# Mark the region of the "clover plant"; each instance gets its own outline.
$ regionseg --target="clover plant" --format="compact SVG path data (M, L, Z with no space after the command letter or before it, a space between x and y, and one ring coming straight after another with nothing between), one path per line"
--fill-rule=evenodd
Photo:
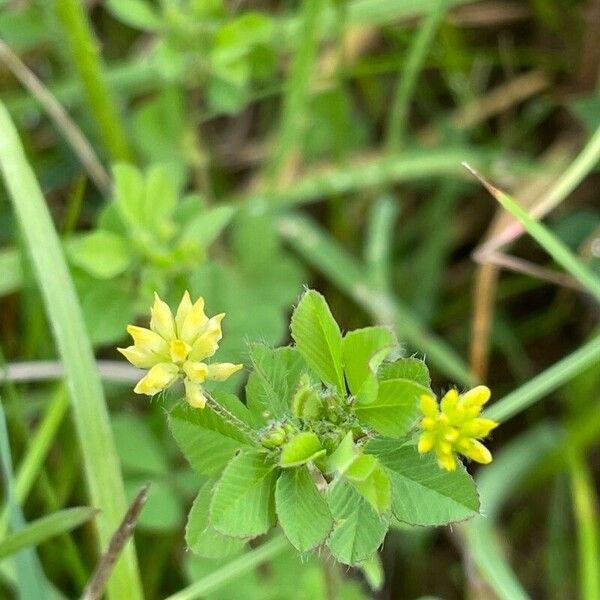
M186 397L169 412L170 429L191 465L207 478L189 513L186 535L189 547L200 556L219 558L235 552L248 541L267 532L278 523L292 545L302 554L324 547L341 563L357 566L373 558L394 520L411 525L437 526L467 519L479 513L477 488L456 454L484 463L491 462L491 454L480 442L497 424L479 415L490 394L484 385L461 394L450 389L438 407L425 363L416 357L404 357L392 331L379 325L342 334L323 296L310 289L303 294L291 317L292 346L273 348L260 342L248 345L250 373L245 388L245 403L235 395L218 390L209 380L223 380L242 366L209 361L219 348L223 314L207 318L202 297L193 303L186 291L175 316L157 295L149 328L129 327L135 345L120 351L136 366L149 369L134 391L152 396L184 380Z

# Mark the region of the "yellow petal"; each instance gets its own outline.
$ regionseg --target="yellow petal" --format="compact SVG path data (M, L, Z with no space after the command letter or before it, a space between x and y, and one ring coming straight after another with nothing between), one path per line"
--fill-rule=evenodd
M201 296L187 312L186 316L183 320L179 337L187 343L193 346L198 336L208 322L208 319L204 312L204 300Z
M451 416L455 413L458 405L459 396L456 389L451 389L445 394L440 403L441 411Z
M486 386L480 385L468 391L461 396L464 406L468 408L472 407L476 407L480 408L486 403L487 403L491 396L491 390Z
M208 366L208 373L207 377L212 380L223 381L230 377L233 374L243 368L243 364L221 363L215 363Z
M181 300L176 313L175 320L177 332L177 336L181 337L181 333L183 326L184 321L189 312L192 307L191 299L188 291L186 290L183 295L182 300Z
M432 450L434 446L436 438L434 434L430 432L425 432L419 437L418 446L418 452L422 454L428 452Z
M169 348L167 342L159 335L149 329L132 325L127 325L127 331L132 337L137 348L143 351L152 352L158 355L162 358L167 359L169 355Z
M420 408L422 413L427 417L435 419L439 414L439 410L437 400L433 397L431 395L423 394L420 399Z
M160 363L153 366L147 374L137 384L134 389L135 393L148 395L152 396L170 386L177 378L178 374L178 370L177 366L170 363Z
M201 362L196 362L188 361L183 364L183 369L185 373L190 380L195 383L200 383L204 382L207 377L208 372L209 368L206 364Z
M151 352L148 352L135 346L130 346L126 348L117 348L118 351L131 363L136 367L146 369L151 367L158 363L161 359L155 354Z
M461 445L460 452L464 455L481 464L488 464L492 462L492 456L490 451L482 444L476 440L468 440L468 443Z
M466 437L479 438L486 437L492 430L498 426L497 422L487 418L476 418L464 424L461 428L461 434Z
M213 317L207 321L206 325L194 343L189 358L195 361L210 357L214 355L218 348L218 342L222 337L221 322L226 314L222 313Z
M171 360L175 363L183 363L187 358L191 350L191 348L188 344L183 341L179 339L173 339L170 344L170 352Z
M426 430L433 430L436 426L438 422L436 419L429 417L425 417L421 420L420 424L421 428L425 429Z
M154 303L151 309L150 329L158 334L164 339L168 341L176 337L175 330L175 325L171 311L169 307L155 292L154 295Z
M454 455L450 453L443 453L439 452L441 453L437 453L437 459L439 467L448 471L453 471L456 469L457 463L456 459Z
M207 400L204 394L200 385L193 382L188 379L185 379L184 382L186 397L187 402L193 407L202 409L205 407Z

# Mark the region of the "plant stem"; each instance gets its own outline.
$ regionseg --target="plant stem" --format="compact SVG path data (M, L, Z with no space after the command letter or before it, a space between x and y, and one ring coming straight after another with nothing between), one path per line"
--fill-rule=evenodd
M217 401L209 394L205 392L205 396L207 400L207 404L211 409L222 417L224 421L229 423L244 433L249 436L250 440L255 440L256 436L254 430L233 414Z
M54 0L55 10L65 32L71 48L71 53L79 76L82 82L92 114L97 123L98 130L113 161L126 161L131 159L131 153L124 130L121 123L116 105L105 80L98 44L96 40L90 23L83 6L78 0Z
M165 599L168 600L192 600L213 592L235 579L251 571L258 566L276 556L290 546L287 539L281 534L267 542L235 559L186 588Z

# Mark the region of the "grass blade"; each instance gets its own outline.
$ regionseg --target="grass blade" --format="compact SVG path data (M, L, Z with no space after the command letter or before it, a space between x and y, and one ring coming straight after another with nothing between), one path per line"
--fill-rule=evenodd
M392 152L398 152L403 144L409 117L409 109L418 78L432 45L432 41L445 14L448 0L435 0L426 14L409 50L404 70L400 76L390 114L390 120L387 135L387 151Z
M499 597L505 600L525 600L530 597L523 588L505 559L501 548L494 533L494 523L503 505L527 477L531 471L557 443L558 437L554 428L546 425L542 425L528 431L503 449L494 460L491 466L482 471L477 481L481 499L481 511L483 516L479 516L463 526L468 550L481 574ZM506 478L506 473L511 473L510 479Z
M322 7L322 0L304 0L301 5L301 23L298 35L299 44L293 59L291 68L286 87L286 93L284 98L281 121L277 143L274 148L273 162L270 166L270 181L277 185L280 175L284 175L289 164L294 162L294 154L302 149L303 134L305 129L308 104L311 96L310 83L315 70L314 66L318 44L317 27L319 14Z
M17 500L20 504L24 503L34 482L40 471L52 443L68 407L68 397L64 386L60 385L54 396L47 405L37 430L28 447L26 453L19 466L15 480L15 493ZM7 525L7 508L0 513L0 536L5 533Z
M491 185L464 162L463 164L468 170L479 179L479 180L501 205L514 217L518 220L529 234L547 251L550 256L568 272L600 303L600 279L573 254L568 247L549 230L524 210L518 203L505 193Z
M127 508L121 474L102 388L75 291L62 251L60 243L41 191L25 155L16 130L4 106L0 103L0 168L28 249L57 346L65 366L65 375L71 398L71 403L92 504L103 512L96 521L102 548L106 546ZM134 600L143 597L133 545L129 544L114 572L109 588L109 596L119 600L125 597Z
M16 533L9 536L0 542L0 560L25 548L38 545L50 538L75 528L92 518L99 511L89 507L77 507L60 511L32 522L25 526Z
M485 416L498 421L505 421L521 412L574 377L583 370L600 361L600 335L598 335L583 346L568 356L547 369L494 404L485 412Z
M16 584L21 598L35 598L40 600L53 599L53 594L43 572L37 556L32 549L26 549L15 556L16 574ZM3 476L12 531L17 531L24 527L25 522L20 507L16 501L11 452L3 407L0 400L0 455L1 471Z
M598 526L598 508L594 482L591 474L581 454L572 452L569 458L569 467L577 533L578 553L580 577L580 599L585 600L600 600L600 544Z
M372 283L377 289L388 290L391 282L391 250L395 223L399 213L399 204L390 194L383 194L376 199L370 213L364 252L365 267Z
M0 297L14 292L18 290L22 283L22 271L19 253L16 249L9 248L0 251L0 273L2 273L0 280Z

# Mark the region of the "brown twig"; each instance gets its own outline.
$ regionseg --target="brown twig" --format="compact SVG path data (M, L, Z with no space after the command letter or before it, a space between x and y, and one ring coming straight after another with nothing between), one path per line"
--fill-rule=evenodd
M122 550L126 543L132 535L142 509L146 501L150 483L143 486L129 507L119 527L112 537L107 550L102 556L92 576L81 597L81 600L100 600L113 568Z
M33 72L27 67L5 42L0 39L0 58L21 83L38 101L58 129L63 135L96 185L104 195L110 191L110 179L107 173L91 145L78 127L72 120L64 108Z

